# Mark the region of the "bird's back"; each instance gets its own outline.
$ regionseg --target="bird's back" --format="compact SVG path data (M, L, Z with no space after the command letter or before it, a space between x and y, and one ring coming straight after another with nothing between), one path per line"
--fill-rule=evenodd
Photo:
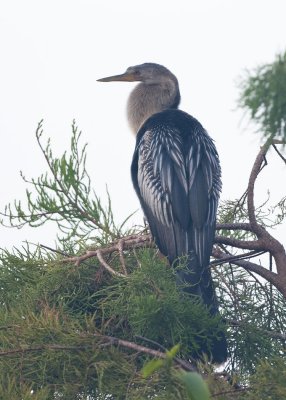
M212 140L198 121L189 115L179 110L167 110L156 114L149 118L138 132L136 147L131 168L133 183L155 240L161 252L166 255L171 263L180 256L189 255L202 267L208 266L213 240L218 200L221 187L219 158Z
M139 130L131 169L133 184L150 227L151 232L160 251L169 259L170 263L177 265L181 260L187 264L187 269L177 269L176 275L179 285L186 284L185 291L198 296L209 309L210 313L214 315L218 313L218 306L209 266L215 229L217 205L221 188L221 174L220 165L216 149L212 140L199 122L194 118L179 110L167 110L151 116ZM223 334L213 343L212 356L215 361L220 362L226 359L226 342Z

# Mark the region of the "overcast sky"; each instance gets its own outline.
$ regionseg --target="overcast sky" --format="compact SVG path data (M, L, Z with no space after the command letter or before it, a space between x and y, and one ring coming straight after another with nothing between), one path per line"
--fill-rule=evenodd
M223 186L222 199L239 198L246 186L250 169L261 143L259 135L237 107L238 83L245 70L273 61L276 54L286 49L286 0L176 0L146 0L142 1L120 0L0 0L0 47L1 51L0 76L0 126L1 142L0 173L1 185L0 208L14 199L23 199L26 186L18 175L21 169L27 177L36 177L46 170L45 162L36 144L35 131L38 122L44 117L45 138L50 137L55 153L59 155L68 147L71 133L70 126L74 118L83 132L82 142L88 142L88 166L95 191L102 196L107 184L112 197L116 218L119 222L140 207L130 181L130 165L135 141L126 122L126 101L134 83L97 83L97 78L124 72L128 66L146 62L165 64L179 79L182 99L180 108L197 118L215 140L221 159L223 174ZM285 194L284 185L278 184L277 179L285 181L285 169L274 155L269 155L269 168L262 173L257 190L258 201L265 198L268 188L273 194L273 203ZM0 227L0 247L19 245L25 240L53 245L56 232L51 228L40 230L11 230ZM140 222L142 217L139 211L133 220Z

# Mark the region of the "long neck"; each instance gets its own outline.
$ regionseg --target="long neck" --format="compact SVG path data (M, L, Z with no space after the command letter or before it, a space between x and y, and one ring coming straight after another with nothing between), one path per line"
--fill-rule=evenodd
M144 122L152 115L166 109L178 107L180 100L180 94L177 80L174 76L175 79L169 79L157 84L147 84L142 82L136 86L129 96L127 107L127 114L129 123L132 131L136 134Z

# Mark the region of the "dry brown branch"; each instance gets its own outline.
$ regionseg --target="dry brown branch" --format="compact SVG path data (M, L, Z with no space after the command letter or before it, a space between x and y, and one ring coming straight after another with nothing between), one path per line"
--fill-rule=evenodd
M146 347L135 343L109 336L104 336L106 335L100 336L101 338L107 341L111 344L113 345L117 345L122 347L137 351L137 352L142 353L142 352L161 359L165 359L169 356L164 352L163 352ZM196 371L196 368L187 361L181 359L175 356L174 360L179 366L185 370L190 371Z
M254 196L254 186L257 178L262 168L262 165L265 160L266 154L271 144L272 143L268 142L263 146L262 146L256 158L251 171L248 184L247 193L247 198L248 214L250 225L252 230L259 238L263 236L264 230L258 223L256 217L255 213Z
M277 270L277 274L260 265L256 264L244 259L248 255L235 256L227 252L223 252L216 248L213 252L213 256L221 262L224 261L240 266L247 270L255 273L272 283L286 298L286 255L285 250L281 243L269 234L264 227L259 224L256 219L254 201L254 186L259 173L261 172L267 151L272 143L266 143L260 150L256 158L250 175L247 189L244 196L247 201L249 222L241 223L221 223L216 226L216 230L241 230L251 232L256 236L256 240L242 240L231 237L219 235L215 237L214 243L255 252L269 252L275 259ZM128 275L124 257L124 251L155 246L150 234L144 233L135 234L123 238L117 239L112 243L104 247L88 250L82 255L70 257L65 256L63 262L73 263L77 266L91 258L97 258L102 267L110 273L116 276L125 277ZM106 260L104 257L113 253L119 258L123 273L115 270Z
M78 266L86 260L94 257L98 259L100 263L107 271L116 276L123 277L127 277L127 272L124 259L123 252L123 246L126 250L130 249L150 247L154 246L150 234L138 234L136 235L131 235L120 239L116 241L105 247L100 248L93 250L89 250L81 256L66 257L62 261L66 263L72 263ZM114 252L118 252L124 274L114 270L104 259L104 255L109 255Z
M224 224L218 224L217 229L235 230L240 229L251 232L256 235L257 239L246 241L223 236L216 236L215 243L242 249L268 252L274 257L277 270L276 274L260 265L244 260L232 260L231 262L257 274L266 279L271 283L286 297L286 254L283 245L271 235L257 222L255 210L254 197L254 190L256 179L263 168L266 164L266 155L268 150L271 145L279 144L282 142L275 140L268 142L262 146L254 162L250 175L247 189L245 193L247 202L249 223L238 224L234 223ZM214 258L229 260L229 254L223 253L216 249L214 252Z
M102 255L101 249L100 251L99 249L96 251L96 255L98 259L101 264L107 271L116 276L120 277L124 277L127 276L123 274L114 270L104 259ZM79 265L78 263L77 265Z

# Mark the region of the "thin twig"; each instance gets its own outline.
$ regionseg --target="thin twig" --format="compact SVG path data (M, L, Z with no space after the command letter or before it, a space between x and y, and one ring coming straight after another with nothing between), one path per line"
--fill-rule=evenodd
M286 339L286 334L282 334L284 333L269 330L265 330L261 328L257 327L256 328L257 330L266 335L270 337L280 339L285 341ZM229 325L236 326L246 326L247 324L246 322L242 321L234 320L230 320L226 319L226 321Z
M146 234L147 235L133 235L123 238L118 241L112 243L111 245L93 250L88 250L83 255L79 256L68 257L62 260L62 262L69 263L74 263L77 267L84 261L93 257L97 257L102 266L106 269L111 273L117 276L126 277L127 271L125 267L126 274L123 274L116 271L104 260L104 255L108 255L114 252L118 252L120 247L118 243L120 241L124 242L124 248L127 249L143 248L148 247L153 247L154 245L150 235Z
M50 160L50 156L42 145L41 141L41 137L43 133L42 125L43 119L38 125L36 132L36 138L41 151L45 159L52 174L56 184L60 189L65 197L67 198L69 203L77 210L84 219L86 219L92 223L98 228L109 235L113 238L116 238L116 236L107 226L103 225L97 220L90 216L85 210L81 208L77 202L73 200L69 194L65 189L62 183L57 174L53 165ZM72 133L75 133L74 128ZM49 141L48 144L49 147Z
M127 270L125 263L124 257L123 255L124 239L120 239L118 242L118 245L119 257L122 267L124 274L125 275L127 276L128 275Z
M231 263L242 267L247 270L249 270L257 274L272 283L279 289L279 278L277 274L273 272L270 271L264 267L258 264L253 263L246 260L241 259L237 260L233 259ZM219 248L215 248L212 254L215 258L222 260L226 260L229 258L229 254L226 254L218 249Z
M275 144L273 143L272 145L274 149L278 155L284 162L285 164L286 162L286 157L285 159L277 148Z
M66 253L50 247L42 244L40 244L38 245L42 248L58 254L65 257L66 257L70 256Z
M254 251L256 250L245 253L236 255L231 255L233 254L227 255L227 253L223 259L224 260L214 260L210 262L210 265L218 265L228 262L226 263L230 263L235 260L248 259L256 257L261 255L265 253L265 251ZM216 253L215 249L212 253L212 254L215 258Z

